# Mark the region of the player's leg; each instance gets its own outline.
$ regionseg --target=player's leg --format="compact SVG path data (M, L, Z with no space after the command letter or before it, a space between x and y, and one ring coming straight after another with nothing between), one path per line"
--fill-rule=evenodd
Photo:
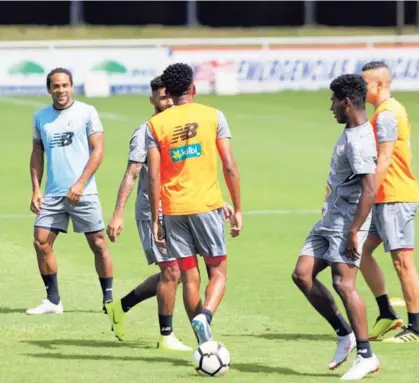
M333 286L335 290L342 300L356 338L357 352L357 357L356 361L348 371L343 375L342 379L347 380L360 379L371 373L379 371L379 361L373 353L371 349L368 337L368 325L365 304L356 287L356 277L360 261L349 259L346 254L346 240L343 235L336 235L330 237L330 246L327 258L331 263ZM359 246L358 250L360 254L368 234L367 232L358 232L358 239Z
M414 220L417 208L417 204L411 203L400 203L396 204L387 204L384 208L384 218L391 216L395 218L391 221L388 219L385 227L387 238L385 250L391 252L393 263L400 281L401 286L407 309L408 321L408 326L399 333L392 337L384 340L385 342L400 343L405 343L418 342L419 338L419 307L418 303L419 295L419 280L414 261L415 229Z
M326 268L328 264L324 259L329 247L328 241L315 226L307 238L302 249L294 271L292 275L292 279L311 304L328 322L334 330L337 335L337 347L334 355L328 366L329 369L334 369L344 363L356 345L354 334L350 326L339 311L332 295L326 287L316 278L318 274Z
M190 320L202 311L202 304L200 296L200 274L196 255L198 251L195 244L194 239L188 219L188 216L164 216L164 224L166 232L166 236L167 250L169 254L177 259L181 275L181 279L183 286L183 297L185 310Z
M104 231L104 223L102 217L102 209L97 195L87 195L82 197L78 203L74 206L69 206L68 211L73 224L74 231L78 233L84 233L88 243L94 255L95 263L95 268L99 278L103 296L103 304L113 301L113 268L111 255L106 242Z
M36 217L34 231L34 246L37 256L38 267L47 293L47 299L43 300L39 306L27 310L25 314L32 315L63 313L63 307L59 293L57 274L57 264L53 249L54 242L59 232L66 232L69 219L64 206L64 199L59 197L46 197L43 201L40 214Z
M382 243L379 217L381 206L375 206L372 211L372 221L368 237L363 247L360 265L360 269L366 282L376 299L379 310L379 314L372 329L369 332L369 339L374 340L379 339L384 336L387 332L402 326L403 322L398 316L391 304L386 289L385 279L382 271L379 265L373 257L374 250Z
M225 294L227 278L227 251L224 230L224 216L223 209L216 209L215 211L188 216L189 225L193 236L193 240L196 245L199 254L203 256L205 262L209 280L206 287L204 304L201 310L197 310L196 314L192 320L192 326L200 344L212 339L212 335L210 326L213 318Z
M176 297L177 287L181 279L181 273L176 259L170 257L165 254L166 260L158 259L157 263L161 270L160 279L157 290L158 310L158 315L160 332L160 336L158 344L158 348L163 350L182 351L192 351L192 349L184 344L176 338L173 329L173 315Z
M339 337L348 337L352 332L349 325L340 313L335 303L333 296L325 286L317 279L317 275L327 267L328 263L323 259L328 250L329 244L327 239L317 232L316 225L306 239L294 270L292 276L293 281L306 297L311 304L330 324Z

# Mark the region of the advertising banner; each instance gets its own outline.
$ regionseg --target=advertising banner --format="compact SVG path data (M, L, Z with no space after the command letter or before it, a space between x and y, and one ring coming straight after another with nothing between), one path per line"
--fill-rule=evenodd
M31 49L0 49L0 95L16 95L20 94L33 95L46 95L46 77L51 68L62 67L69 69L73 74L76 93L83 93L83 84L90 72L105 72L108 76L111 94L148 93L150 80L161 72L167 64L168 48L92 48L87 48Z
M215 72L226 63L236 63L231 73L238 83L239 93L249 93L276 92L284 90L301 90L305 91L327 89L331 81L338 76L345 73L360 73L364 64L370 61L385 61L391 69L393 76L393 91L417 91L419 87L419 51L417 47L380 48L336 48L330 47L317 49L310 48L276 49L206 49L173 49L171 57L171 62L186 62L193 66L197 78L203 91L212 91L212 86L206 87L204 82L211 84L215 82Z

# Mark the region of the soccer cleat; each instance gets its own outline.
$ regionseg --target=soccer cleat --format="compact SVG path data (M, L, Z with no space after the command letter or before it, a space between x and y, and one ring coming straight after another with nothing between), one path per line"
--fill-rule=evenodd
M384 339L382 342L389 343L418 343L419 341L419 334L418 334L409 327L407 327L403 326L401 332L392 337Z
M377 340L382 339L384 335L390 331L394 330L401 327L403 324L403 320L402 320L398 318L394 319L384 318L378 317L375 323L375 324L369 333L369 340Z
M28 309L26 312L27 315L35 315L54 314L62 314L63 312L63 306L61 300L57 305L52 303L52 302L47 299L46 299L41 302L41 304L34 308Z
M110 321L112 325L112 330L117 338L121 341L124 341L125 337L124 328L126 317L127 314L122 310L121 300L116 300L118 301L113 301L105 304L106 312Z
M213 339L210 326L204 314L200 314L193 318L193 319L191 323L194 332L198 342L200 344L204 343Z
M334 370L347 360L348 357L356 346L356 340L353 332L345 336L337 336L337 348L334 356L332 361L328 365L329 370Z
M364 358L360 355L357 355L357 357L350 368L341 378L341 380L358 380L362 379L369 374L373 374L379 371L380 367L379 362L377 358L374 354L369 358Z
M174 334L174 333L169 334L171 335L161 335L158 342L157 347L159 350L172 351L192 351L192 348L183 344L180 340L178 340Z

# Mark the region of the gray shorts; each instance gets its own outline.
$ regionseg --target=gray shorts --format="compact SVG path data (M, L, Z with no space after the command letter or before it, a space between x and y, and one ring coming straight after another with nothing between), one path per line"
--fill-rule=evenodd
M417 203L392 203L376 204L373 208L373 214L371 226L369 232L369 236L378 236L384 245L384 250L388 252L399 249L414 249L415 245L415 217L418 205Z
M164 216L163 221L166 232L166 240L168 252L176 258L183 258L196 255L216 257L226 255L227 251L226 246L224 230L224 217L223 208L209 212L192 215Z
M35 227L40 227L66 233L68 230L69 221L71 218L74 232L79 233L90 233L104 230L104 225L101 205L97 195L84 195L74 207L66 202L66 197L57 196L50 196L44 197L41 207L41 211L35 220Z
M360 260L352 260L346 256L347 240L347 231L329 231L320 227L320 223L318 222L311 231L306 239L304 244L300 253L301 256L311 256L323 260L328 264L337 263L344 263L354 265L359 267L360 263ZM368 231L358 231L358 251L361 256L363 245L368 236Z
M142 221L138 219L136 222L143 249L145 253L148 264L156 264L170 261L175 260L175 257L170 257L166 249L162 249L157 246L154 241L152 231L151 220L146 220Z

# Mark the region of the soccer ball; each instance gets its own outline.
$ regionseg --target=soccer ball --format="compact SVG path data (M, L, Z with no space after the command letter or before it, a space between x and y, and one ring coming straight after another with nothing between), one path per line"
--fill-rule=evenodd
M194 367L198 374L202 376L210 376L215 377L224 375L229 370L230 364L230 354L226 347L222 343L215 341L208 341L198 346L193 355Z

